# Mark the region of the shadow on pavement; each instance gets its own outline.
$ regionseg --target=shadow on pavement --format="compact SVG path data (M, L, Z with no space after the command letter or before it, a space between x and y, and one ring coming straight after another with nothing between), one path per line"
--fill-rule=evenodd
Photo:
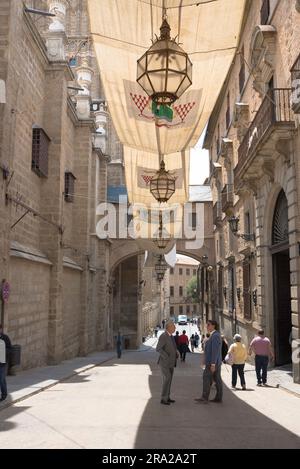
M238 398L233 391L224 385L224 402L220 404L210 402L208 405L194 403L194 398L201 396L202 386L202 371L199 366L199 354L188 354L187 363L178 363L175 372L172 387L171 397L177 401L169 406L160 405L161 377L160 370L157 364L157 355L154 351L140 354L139 364L149 364L151 371L149 378L149 385L151 396L144 410L136 435L134 448L159 449L243 448L300 448L300 438ZM103 365L105 366L136 364L136 355L126 354L117 362L111 361ZM251 387L248 391L256 391ZM213 392L211 398L215 397Z

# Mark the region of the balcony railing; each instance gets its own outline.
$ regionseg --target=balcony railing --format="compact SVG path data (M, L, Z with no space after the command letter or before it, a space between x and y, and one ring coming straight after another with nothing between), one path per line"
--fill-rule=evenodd
M268 92L263 101L241 144L238 150L238 164L235 170L235 175L252 155L253 155L257 147L269 129L276 124L280 126L295 122L294 121L294 116L290 106L291 98L291 89L273 89Z
M216 202L213 207L213 221L214 225L216 225L220 222L222 217L221 204L220 202Z
M233 188L233 184L226 184L222 191L222 211L225 212L230 208L234 207L233 206L234 195Z
M291 100L292 108L295 113L300 113L300 55L299 55L296 61L291 69L292 92Z
M268 22L270 14L270 0L263 0L263 2L261 10L261 25L266 25Z

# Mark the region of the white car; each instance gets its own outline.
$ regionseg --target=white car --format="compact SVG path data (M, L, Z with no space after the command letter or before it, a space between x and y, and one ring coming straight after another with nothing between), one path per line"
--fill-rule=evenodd
M179 315L178 318L178 324L181 325L187 325L188 321L187 316L185 315Z

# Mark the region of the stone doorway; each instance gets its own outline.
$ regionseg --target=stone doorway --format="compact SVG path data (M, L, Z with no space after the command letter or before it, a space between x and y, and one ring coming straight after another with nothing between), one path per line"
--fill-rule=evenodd
M291 296L290 273L290 267L289 250L284 251L273 254L273 268L274 290L274 296L275 344L275 363L277 367L291 362L291 354L290 335L292 327L291 316Z
M271 249L273 269L273 286L274 308L274 337L275 359L275 365L280 366L286 364L291 363L291 353L290 336L292 328L291 311L291 291L290 268L289 245L288 216L288 203L284 191L281 191L278 197L274 213L272 235L272 245Z

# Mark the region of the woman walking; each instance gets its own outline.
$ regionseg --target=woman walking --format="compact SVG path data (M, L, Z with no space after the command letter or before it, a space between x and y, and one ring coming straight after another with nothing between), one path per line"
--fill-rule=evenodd
M245 364L247 357L247 350L244 344L242 344L242 338L239 334L235 334L234 339L234 343L230 347L228 351L228 355L232 357L232 388L236 390L237 379L237 375L239 374L241 385L243 390L246 390L246 384L244 374L244 370Z

